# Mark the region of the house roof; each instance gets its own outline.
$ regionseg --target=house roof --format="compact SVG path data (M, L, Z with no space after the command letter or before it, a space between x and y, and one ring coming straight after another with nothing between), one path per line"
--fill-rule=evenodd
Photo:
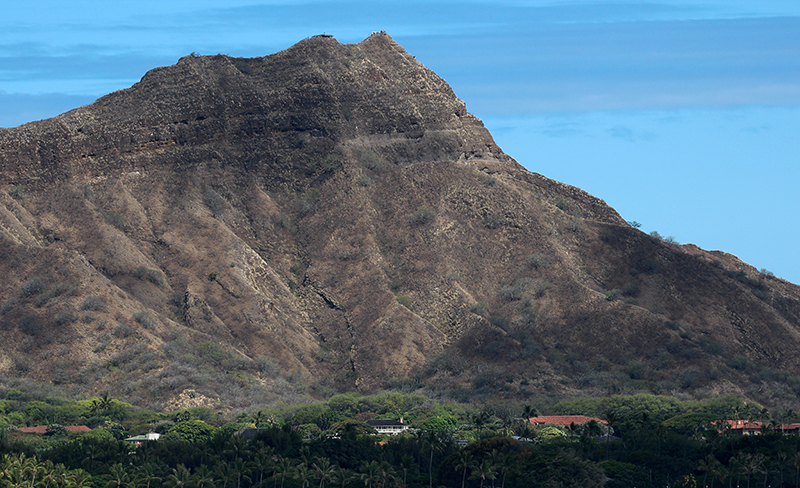
M764 423L756 421L740 420L724 420L723 423L728 426L732 430L757 430L762 428L763 424Z
M16 430L24 434L46 434L48 426L46 425L38 425L40 426L26 427L22 427ZM65 426L66 430L73 433L88 432L92 430L84 425L75 425L71 426Z
M580 415L569 415L565 416L542 416L530 418L529 423L536 425L540 425L547 424L567 426L571 424L579 425L584 424L590 421L594 421L603 424L608 424L607 421L597 418Z
M397 420L381 419L374 419L372 420L368 420L364 422L373 427L396 426L405 426L407 425Z

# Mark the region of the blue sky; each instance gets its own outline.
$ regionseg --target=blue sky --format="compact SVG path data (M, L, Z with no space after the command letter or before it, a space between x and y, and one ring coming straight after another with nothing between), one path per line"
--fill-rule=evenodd
M482 119L503 149L530 170L586 190L615 207L625 219L641 222L642 228L714 251L720 249L796 283L800 283L800 260L793 256L800 234L800 2L786 0L518 1L266 1L146 0L123 2L31 0L5 7L0 24L0 126L12 126L55 115L137 82L149 68L172 64L187 53L262 56L284 49L307 36L328 32L344 43L358 42L375 30L385 30L400 44L447 81L472 112Z

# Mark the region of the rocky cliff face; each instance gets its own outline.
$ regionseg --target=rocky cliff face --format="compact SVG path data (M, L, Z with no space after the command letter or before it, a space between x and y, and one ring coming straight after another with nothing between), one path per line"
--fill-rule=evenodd
M134 86L52 119L0 131L0 288L1 368L7 377L21 376L113 392L155 406L206 404L236 406L350 389L373 390L390 384L434 388L456 396L652 391L738 392L774 405L794 399L798 372L800 292L795 285L761 274L733 257L663 241L633 229L602 201L579 190L527 171L496 147L490 134L443 81L382 33L350 46L326 37L309 38L282 52L262 58L184 57L174 66L155 69Z

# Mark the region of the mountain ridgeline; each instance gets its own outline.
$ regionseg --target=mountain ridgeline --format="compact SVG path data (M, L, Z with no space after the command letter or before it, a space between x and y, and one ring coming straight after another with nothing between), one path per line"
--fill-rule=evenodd
M198 405L235 408L281 400L291 402L341 391L422 388L455 398L552 396L640 392L687 393L700 397L732 393L773 406L786 406L800 395L800 288L723 254L640 233L599 198L527 170L503 152L445 82L381 32L350 46L321 35L267 57L186 56L173 66L153 69L137 84L54 118L0 131L0 369L4 381L47 380L80 391L108 391L149 407L176 408Z

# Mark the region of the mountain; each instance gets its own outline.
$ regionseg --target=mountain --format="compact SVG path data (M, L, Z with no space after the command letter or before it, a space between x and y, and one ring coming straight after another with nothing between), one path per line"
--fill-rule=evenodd
M711 252L639 232L601 200L576 188L528 171L497 147L488 131L446 84L382 32L350 46L324 35L306 39L284 51L261 58L186 56L173 66L153 69L137 84L54 118L0 131L0 329L0 370L6 385L26 379L61 384L79 393L106 391L158 409L200 405L234 408L277 401L300 401L338 391L420 387L457 398L552 396L639 392L684 393L697 396L733 393L770 405L787 406L800 392L800 288L720 252Z

